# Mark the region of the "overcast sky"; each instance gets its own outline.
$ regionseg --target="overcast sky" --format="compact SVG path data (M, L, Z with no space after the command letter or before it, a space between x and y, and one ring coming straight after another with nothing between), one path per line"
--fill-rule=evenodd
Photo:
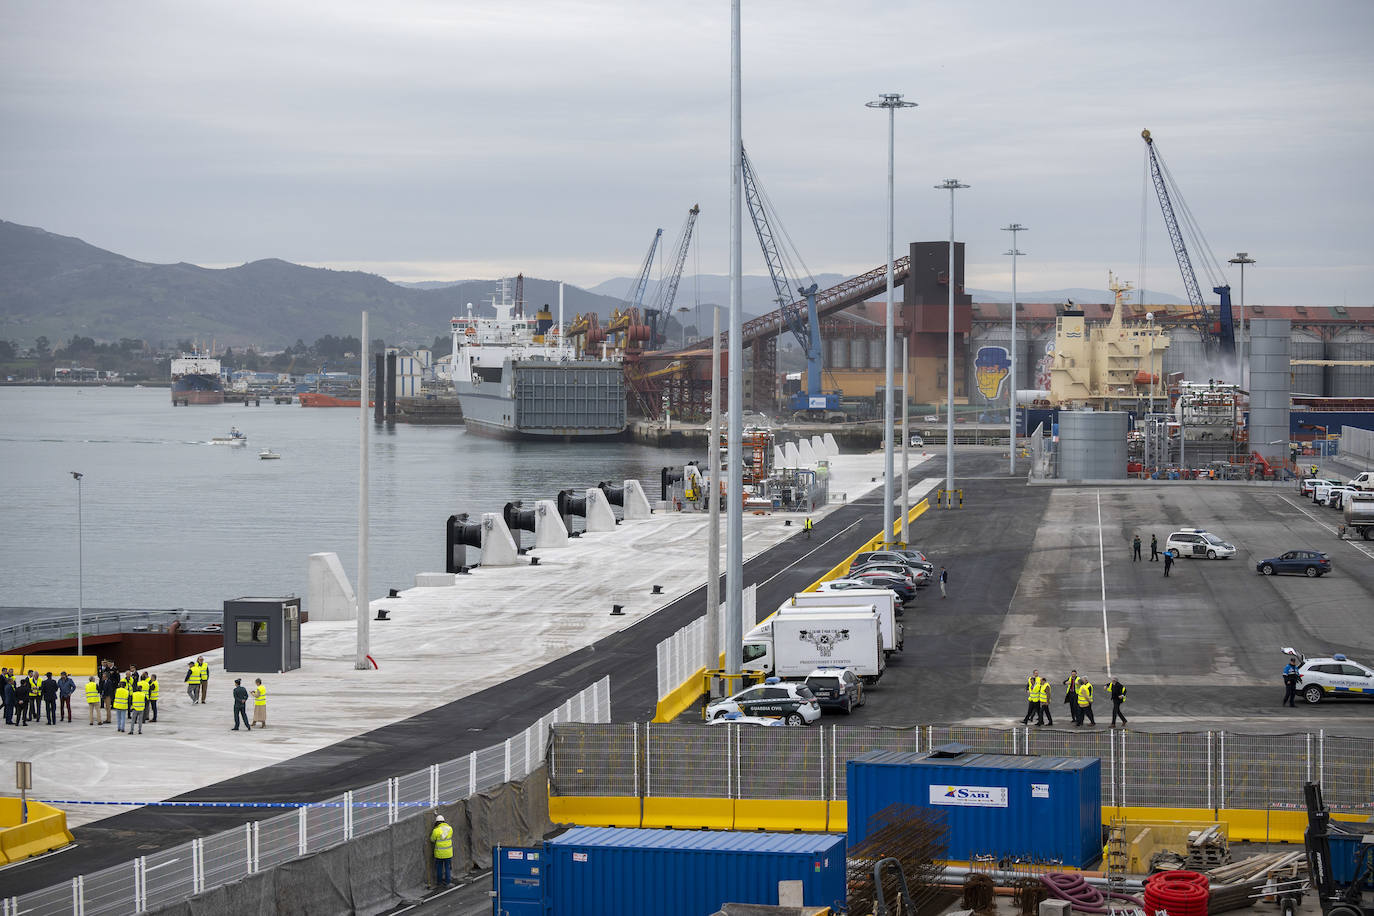
M703 207L689 272L728 273L729 2L580 2L276 0L272 2L7 0L0 4L0 217L67 235L143 260L223 266L269 257L412 280L496 277L517 272L587 285L636 272L657 226L671 243L693 202ZM1144 156L1140 130L1148 127L1219 259L1246 251L1259 262L1246 270L1247 303L1353 305L1374 304L1371 212L1374 150L1374 2L926 3L745 0L743 20L744 137L765 188L811 271L853 274L881 265L886 254L886 113L863 106L882 92L901 92L920 107L897 113L896 243L948 237L949 193L931 187L949 176L973 186L957 193L957 237L968 242L968 286L1009 289L1008 222L1022 222L1020 288L1105 287L1108 268L1139 285ZM1146 284L1184 295L1153 189L1146 204ZM765 270L746 225L745 272Z

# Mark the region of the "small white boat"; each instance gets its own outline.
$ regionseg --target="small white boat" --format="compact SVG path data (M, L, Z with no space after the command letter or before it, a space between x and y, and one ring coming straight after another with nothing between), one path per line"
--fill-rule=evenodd
M229 436L213 437L210 442L215 445L224 445L241 447L247 445L249 438L235 427L231 427Z
M259 454L259 458L262 460L278 460L281 458L280 454L276 453L269 449L264 449Z

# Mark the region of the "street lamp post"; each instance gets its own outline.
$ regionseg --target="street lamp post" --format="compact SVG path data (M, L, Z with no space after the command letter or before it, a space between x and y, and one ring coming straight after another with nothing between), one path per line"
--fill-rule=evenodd
M692 310L684 306L677 309L680 317L682 329L682 349L686 349L686 334L685 315Z
M894 261L894 216L895 212L894 193L895 117L896 109L916 107L916 103L903 100L901 93L881 93L879 99L867 102L866 107L889 110L889 139L887 181L888 194L885 347L885 419L884 423L885 449L884 461L883 544L891 543L893 535L894 493L894 378L895 350Z
M1248 382L1246 378L1246 323L1244 281L1245 265L1255 263L1254 259L1249 258L1247 252L1238 252L1235 258L1229 259L1228 263L1240 265L1241 351L1238 366L1239 385L1244 388L1248 388Z
M1013 223L1002 229L1012 233L1013 243L1010 251L1005 253L1013 257L1012 283L1009 408L1009 475L1015 476L1016 436L1016 392L1017 376L1016 372L1017 362L1016 354L1017 284L1017 257L1025 254L1018 250L1016 242L1018 233L1029 228L1017 223Z
M1155 379L1154 368L1155 358L1154 317L1153 312L1148 312L1145 317L1147 322L1147 336L1150 348L1149 408L1147 416L1153 417L1154 411L1154 401ZM1146 444L1154 460L1152 467L1160 464L1158 442L1151 444L1148 436ZM1155 421L1151 420L1146 423L1153 437L1154 431L1150 424ZM1165 440L1167 444L1167 431Z
M949 255L947 279L948 291L947 338L947 416L946 473L945 493L946 505L952 505L954 474L954 323L955 267L954 192L958 189L965 189L971 186L960 183L958 179L951 178L945 180L934 188L950 190L950 226Z
M83 633L84 615L84 568L83 545L82 496L81 481L84 475L80 472L72 471L71 475L77 483L78 491L78 603L77 626L77 656L84 655Z

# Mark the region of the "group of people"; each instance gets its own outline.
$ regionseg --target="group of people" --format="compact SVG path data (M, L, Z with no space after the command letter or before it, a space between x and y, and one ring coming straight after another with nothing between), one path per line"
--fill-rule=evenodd
M51 671L40 677L36 670L30 668L25 674L17 674L13 668L2 668L0 672L0 695L3 699L5 724L27 727L31 719L36 725L45 720L47 725L54 725L61 721L71 722L71 695L76 689L76 682L63 670L55 680Z
M1062 682L1065 689L1063 702L1069 705L1074 727L1082 727L1086 721L1089 726L1096 726L1093 710L1093 685L1087 678L1081 677L1075 669ZM1036 669L1027 679L1028 706L1021 722L1027 726L1034 717L1037 726L1054 725L1050 704L1050 684ZM1124 727L1128 720L1121 708L1126 698L1126 689L1119 679L1114 677L1108 681L1109 694L1112 704L1112 727L1116 726L1118 719Z
M1163 554L1159 551L1157 535L1152 534L1150 541L1151 556L1149 562L1164 561L1164 576L1169 577L1174 561L1173 555L1166 550ZM1132 556L1133 562L1142 560L1142 541L1139 534L1134 534L1132 542Z

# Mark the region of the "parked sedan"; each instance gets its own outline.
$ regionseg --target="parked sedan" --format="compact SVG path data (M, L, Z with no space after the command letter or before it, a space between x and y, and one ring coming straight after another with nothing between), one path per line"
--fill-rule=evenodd
M876 562L872 562L862 565L852 565L847 575L851 577L859 573L880 572L898 578L909 580L913 586L919 588L928 585L930 580L930 575L928 571L903 564Z
M909 578L896 576L876 570L870 571L852 572L845 577L849 580L862 583L866 587L877 587L888 588L895 592L905 605L909 605L916 595L916 589L913 582Z
M1256 565L1257 572L1266 575L1274 575L1284 573L1303 574L1310 578L1318 577L1331 571L1332 565L1326 553L1312 550L1291 550L1280 556L1259 561Z
M864 705L867 700L864 696L862 679L851 668L835 667L822 667L811 672L805 680L806 685L810 688L822 708L837 708L848 714L856 707Z
M852 563L853 568L866 565L872 562L894 562L924 570L928 572L933 571L933 565L920 551L904 549L894 549L890 550L866 551L856 554Z

